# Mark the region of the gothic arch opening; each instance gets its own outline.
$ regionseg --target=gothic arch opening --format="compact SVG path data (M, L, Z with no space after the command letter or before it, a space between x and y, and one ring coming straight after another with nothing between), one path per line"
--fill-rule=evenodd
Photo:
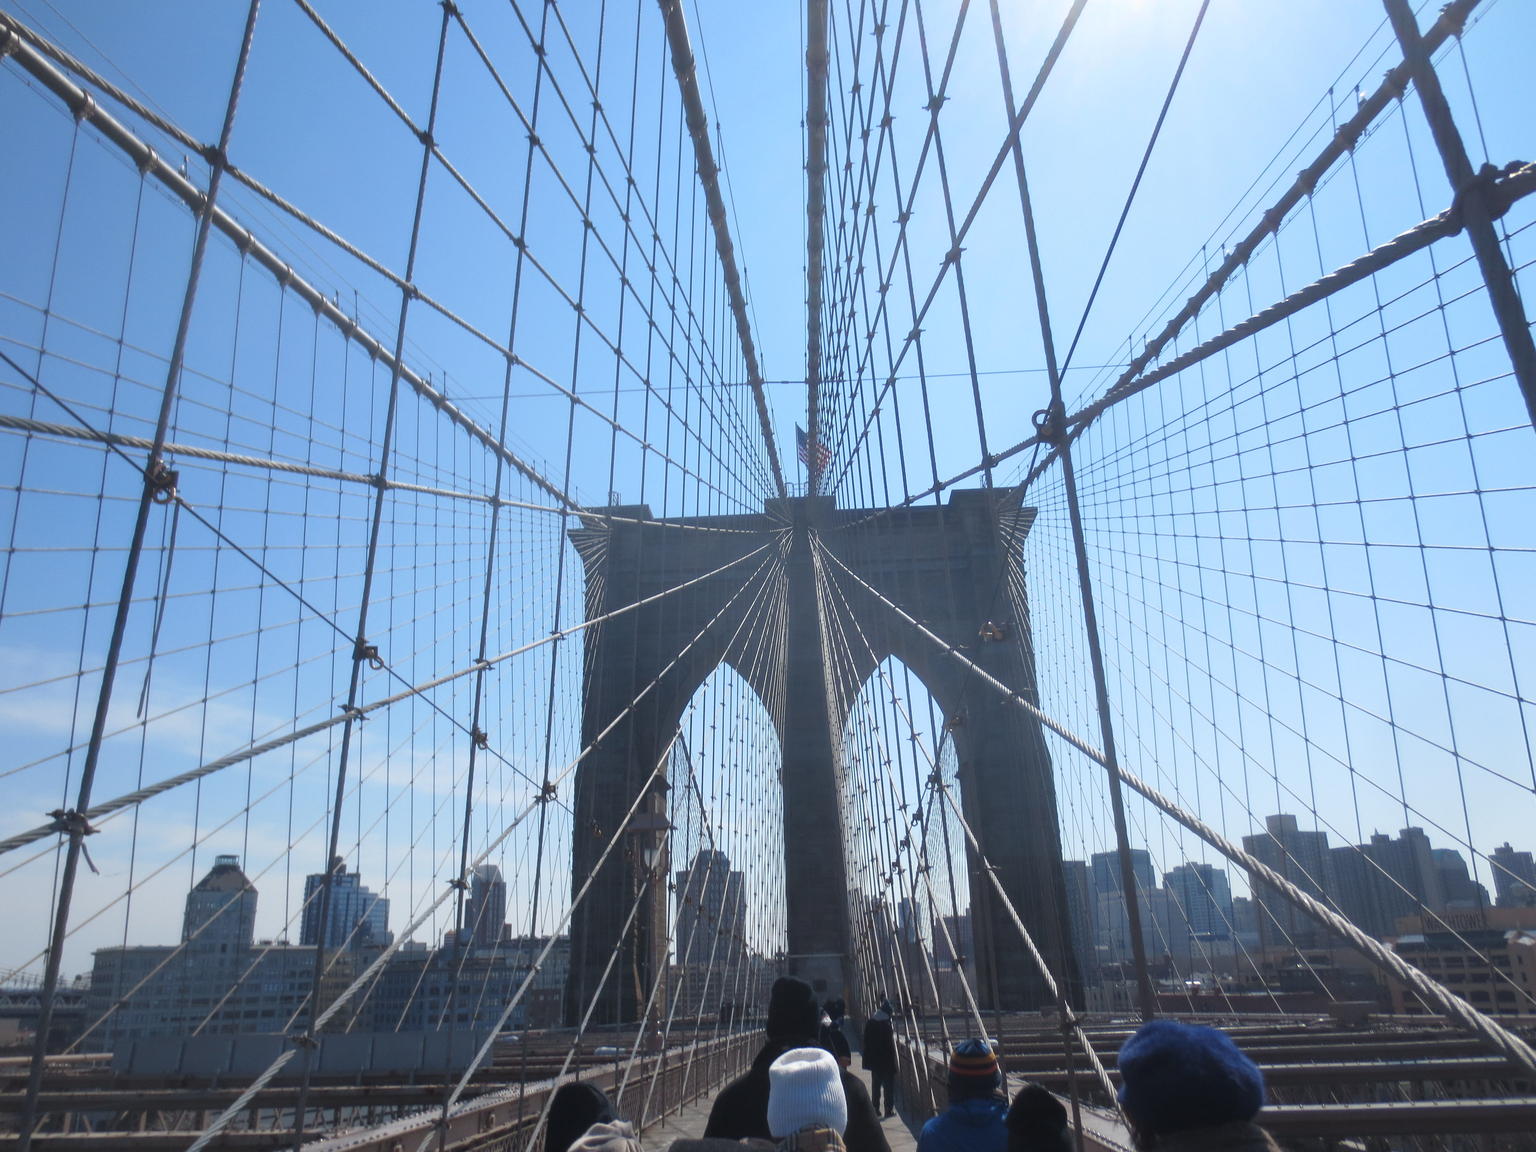
M978 970L972 926L971 857L957 812L960 785L953 733L943 709L920 676L894 655L878 664L853 699L843 730L842 753L850 911L854 921L855 966L864 998L874 1003L884 996L906 1007L963 1011L978 1001Z
M786 947L783 806L779 782L783 762L780 743L770 711L743 674L730 664L720 664L702 681L683 710L668 763L671 879L668 908L671 1012L675 1019L716 1018L764 1009L767 987L779 968Z

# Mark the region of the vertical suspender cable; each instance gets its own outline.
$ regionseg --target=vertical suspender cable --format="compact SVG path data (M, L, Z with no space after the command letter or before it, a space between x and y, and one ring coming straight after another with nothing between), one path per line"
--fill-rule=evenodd
M76 876L85 836L92 830L85 818L101 753L116 674L119 665L152 506L174 492L174 473L165 467L163 456L173 405L177 395L195 301L219 189L228 161L228 150L261 0L250 0L217 148L209 154L210 178L199 215L196 237L173 346L161 395L154 440L144 468L144 480L106 657L75 808L57 816L57 831L69 837L48 950L35 1039L19 1131L19 1148L24 1152L30 1148L45 1061L47 1045Z
M378 650L366 642L366 630L379 549L384 509L389 493L387 482L395 431L409 306L414 296L413 279L418 252L428 177L431 169L448 28L452 5L444 5L437 47L428 121L421 137L422 153L405 274L406 286L402 291L378 462L377 483L361 589L349 687L342 730L330 824L320 895L316 957L308 1005L311 1031L321 1013L320 996L335 871L332 863L338 847L349 757L357 720L356 710L365 664L379 661ZM293 1147L296 1152L304 1140L305 1114L313 1067L313 1054L319 1038L308 1034L303 1040L301 1081L294 1114Z

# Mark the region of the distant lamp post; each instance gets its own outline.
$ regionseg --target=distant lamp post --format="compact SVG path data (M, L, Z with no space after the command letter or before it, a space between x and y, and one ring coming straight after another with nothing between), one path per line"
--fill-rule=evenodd
M644 867L646 877L654 879L665 835L674 827L662 814L651 812L638 813L630 822L628 831L632 841L635 857Z
M636 899L640 897L646 883L657 878L663 843L673 826L660 812L638 812L630 821L628 827L630 855L636 870ZM658 958L654 954L653 916L648 909L642 909L635 926L636 944L632 969L633 973L636 1013L643 1012L648 999L644 986L644 978L654 970ZM654 1010L661 1010L663 992L659 988ZM645 1030L647 1022L642 1020L640 1027ZM665 964L665 956L659 960Z

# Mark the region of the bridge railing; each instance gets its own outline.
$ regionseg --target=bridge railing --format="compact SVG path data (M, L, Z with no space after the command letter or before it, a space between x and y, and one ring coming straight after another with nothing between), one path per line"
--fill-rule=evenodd
M564 1076L535 1085L515 1085L460 1104L445 1119L437 1108L357 1133L341 1134L305 1147L315 1152L393 1152L409 1150L430 1139L433 1152L525 1152L539 1131L549 1098L562 1084L580 1079L601 1089L614 1100L615 1108L641 1132L708 1094L744 1071L760 1043L760 1033L754 1031L704 1041L627 1061L622 1059L580 1075Z

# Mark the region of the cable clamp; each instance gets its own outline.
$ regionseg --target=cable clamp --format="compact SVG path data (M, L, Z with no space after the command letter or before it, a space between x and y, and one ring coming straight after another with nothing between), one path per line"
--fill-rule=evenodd
M162 461L158 461L145 473L145 483L149 487L152 501L161 504L169 504L176 499L179 471L170 468Z
M1477 195L1482 201L1490 217L1497 219L1508 210L1509 205L1500 205L1495 197L1488 195L1500 182L1528 165L1522 161L1513 161L1502 168L1486 163L1463 185L1455 193L1449 213L1459 229L1465 228L1465 204L1470 196Z
M1061 444L1065 437L1065 415L1061 402L1055 402L1050 407L1037 411L1033 417L1037 441L1053 446Z
M72 110L74 116L77 121L84 121L90 119L97 107L92 97L87 93L82 93Z
M339 711L346 717L361 723L368 718L361 707L354 705L344 705L339 705Z
M477 749L489 751L490 743L488 734L476 725L472 727L470 732L471 740Z
M535 797L535 803L546 804L555 800L558 791L557 786L554 782L546 780ZM594 821L593 827L595 835L601 835L601 831Z
M219 146L210 144L203 147L199 153L202 159L212 168L228 168L229 164L226 151Z
M376 671L383 670L384 664L377 645L368 643L365 638L359 637L355 643L354 652L354 660L367 662L370 668Z
M64 809L60 808L47 813L52 819L50 831L73 836L77 835L82 837L98 833L99 829L89 823L84 814L75 809Z
M448 887L453 890L464 891L469 890L470 886L469 882L464 877L460 876L447 881Z
M289 1033L288 1039L296 1048L312 1050L317 1049L319 1045L318 1039L309 1031Z
M930 788L943 788L943 780L941 772L938 768L932 770L927 779L927 783Z

